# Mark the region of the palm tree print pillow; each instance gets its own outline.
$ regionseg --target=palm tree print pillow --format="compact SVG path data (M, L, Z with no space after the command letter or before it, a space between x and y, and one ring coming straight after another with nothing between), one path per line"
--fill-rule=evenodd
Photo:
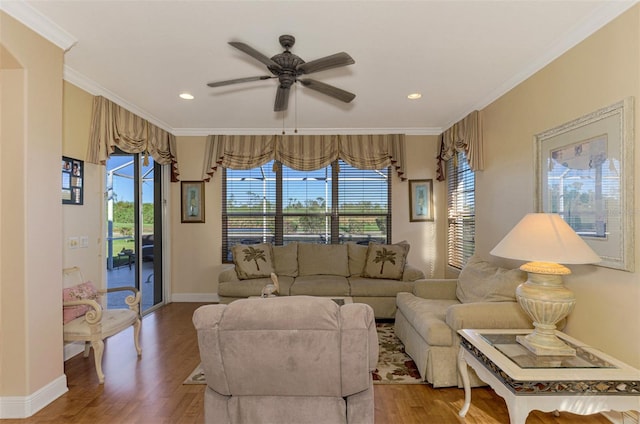
M235 265L236 273L239 279L247 279L269 277L274 271L272 244L267 243L262 244L246 245L235 245L232 247L233 261Z
M398 280L402 278L405 264L410 245L405 243L389 245L384 245L373 242L369 244L365 264L362 275L363 277L385 279L394 279Z

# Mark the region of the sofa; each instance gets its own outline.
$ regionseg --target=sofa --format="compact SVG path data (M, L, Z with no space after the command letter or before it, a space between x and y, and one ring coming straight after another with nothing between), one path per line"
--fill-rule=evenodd
M208 305L198 308L194 313L193 322L197 331L200 356L207 384L204 395L204 408L205 422L211 424L251 423L316 424L355 423L370 424L374 422L374 398L372 373L378 361L378 340L372 308L363 304L348 304L340 306L330 299L306 296L290 296L259 299L243 299L228 305Z
M410 246L405 242L389 245L385 245L372 242L367 245L360 245L355 243L331 244L298 243L294 242L283 246L274 246L269 243L249 245L236 245L232 247L234 265L221 272L218 277L218 293L221 303L227 304L235 300L261 295L263 287L271 282L270 275L272 271L278 276L280 296L292 296L296 295L352 297L354 302L369 304L373 309L377 319L394 319L396 309L396 294L401 293L413 293L414 281L425 277L423 272L407 263L407 257Z
M405 346L405 351L415 362L422 378L436 387L463 386L459 375L457 358L460 341L457 331L464 328L475 329L510 329L533 328L532 321L515 300L515 288L527 279L526 273L517 269L505 269L473 256L461 271L457 279L416 280L412 293L398 293L396 300L397 308L394 327L396 334ZM472 386L485 385L470 368L469 373Z

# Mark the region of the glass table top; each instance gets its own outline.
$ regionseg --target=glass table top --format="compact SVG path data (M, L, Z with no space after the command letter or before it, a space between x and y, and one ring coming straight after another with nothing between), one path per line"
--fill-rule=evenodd
M577 351L575 356L538 356L533 353L516 341L516 334L484 334L480 332L480 336L488 343L520 367L526 369L542 368L575 369L596 368L600 369L605 368L617 368L616 366L600 358L593 353L579 346L574 345L566 340L562 340Z

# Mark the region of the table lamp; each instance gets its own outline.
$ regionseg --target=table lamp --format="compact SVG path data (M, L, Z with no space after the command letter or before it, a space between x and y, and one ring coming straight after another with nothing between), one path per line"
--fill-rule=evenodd
M572 272L562 264L585 264L599 262L600 258L586 243L558 214L544 213L529 213L489 252L496 256L512 259L530 261L519 268L528 273L528 280L517 287L516 297L521 307L533 319L534 331L526 336L518 336L517 341L536 355L547 356L575 356L575 350L566 344L555 335L556 324L572 311L576 302L573 293L563 285L562 275L568 275Z

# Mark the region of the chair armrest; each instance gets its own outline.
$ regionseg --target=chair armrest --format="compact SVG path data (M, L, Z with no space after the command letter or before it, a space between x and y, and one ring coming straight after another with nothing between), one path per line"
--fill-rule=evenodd
M436 299L457 300L456 293L457 279L421 279L414 282L413 294L419 297L429 299Z
M132 295L128 295L125 299L125 303L129 306L130 309L135 311L139 313L139 305L141 301L141 295L140 291L136 288L131 286L125 286L121 287L117 287L105 289L99 289L98 293L102 295L110 293L125 291L129 291L133 293Z
M78 299L80 300L67 301L63 301L63 307L68 306L72 306L87 305L93 308L85 313L85 318L88 324L96 324L101 320L102 316L102 308L100 304L96 301L92 299Z
M404 268L402 277L402 281L415 281L419 279L423 279L425 277L424 272L420 269L411 265L407 264L406 264Z
M533 328L531 320L517 302L473 302L475 303L458 304L450 306L447 310L445 322L455 331L461 329L514 329Z
M236 281L240 281L235 270L235 266L232 266L219 273L218 280L219 283L226 282Z

